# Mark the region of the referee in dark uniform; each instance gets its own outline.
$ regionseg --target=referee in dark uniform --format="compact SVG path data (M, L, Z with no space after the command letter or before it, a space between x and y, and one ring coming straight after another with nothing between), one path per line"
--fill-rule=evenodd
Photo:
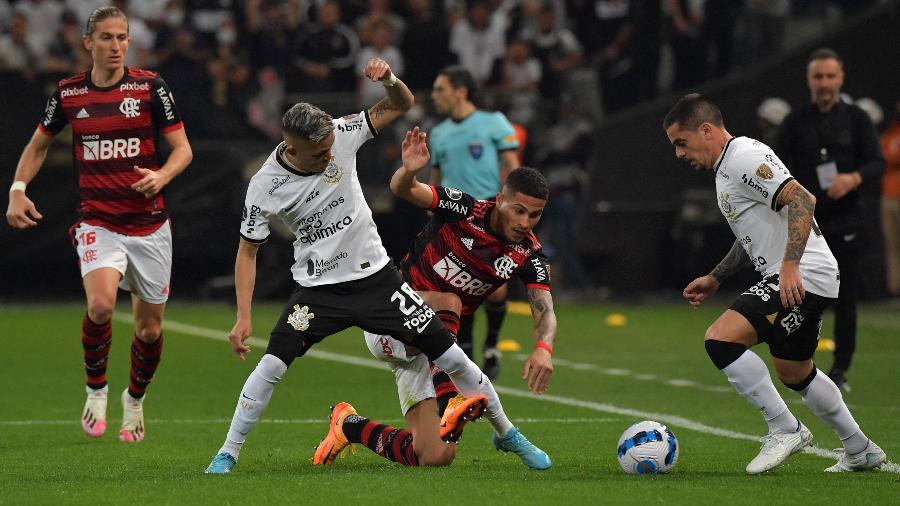
M859 259L866 243L865 222L879 214L864 210L859 190L861 184L871 182L878 184L885 165L874 126L866 113L857 107L842 102L839 97L844 78L842 58L831 49L821 48L812 53L807 62L807 83L811 93L811 101L787 115L776 136L773 148L799 182L816 196L815 218L838 262L840 273L840 290L835 309L835 345L834 362L828 376L843 390L850 391L845 374L850 366L856 342Z

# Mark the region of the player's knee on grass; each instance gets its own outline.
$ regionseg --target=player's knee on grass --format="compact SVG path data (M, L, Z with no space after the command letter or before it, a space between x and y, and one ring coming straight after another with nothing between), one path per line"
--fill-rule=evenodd
M92 297L88 302L88 306L87 311L89 319L94 323L100 325L107 323L111 320L115 305L115 299L111 299L97 296L99 297Z
M413 444L420 466L429 466L438 467L451 465L455 457L456 445L445 443L440 437L440 420L438 416L436 399L432 397L418 403L405 413L408 426L413 435Z

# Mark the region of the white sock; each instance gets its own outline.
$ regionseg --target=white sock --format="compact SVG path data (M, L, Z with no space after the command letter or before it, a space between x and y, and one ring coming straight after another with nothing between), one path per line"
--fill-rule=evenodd
M728 380L741 396L761 412L768 425L769 433L780 432L796 432L799 427L799 422L790 411L773 384L769 371L764 362L758 355L748 349L737 359L722 370L726 375Z
M276 384L282 379L287 369L287 365L278 358L267 353L262 358L257 366L247 379L239 397L234 415L224 443L218 453L227 453L237 459L241 448L247 436L259 420L270 400Z
M486 417L496 433L502 437L506 436L513 426L504 411L499 398L490 380L464 352L455 342L445 353L433 361L439 368L445 371L462 394L467 397L482 394L487 397Z
M800 393L804 402L810 410L831 427L842 442L847 453L855 454L864 450L868 444L868 439L860 429L842 398L840 390L828 376L821 371L817 369L816 376L805 390Z

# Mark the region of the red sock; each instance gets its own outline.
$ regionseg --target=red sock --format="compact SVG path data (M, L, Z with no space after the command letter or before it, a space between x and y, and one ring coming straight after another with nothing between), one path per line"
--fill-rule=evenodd
M375 422L359 416L352 415L345 418L344 423L342 427L344 434L351 443L357 443L365 445L378 455L406 466L419 466L418 459L413 446L413 435L409 430L396 428Z
M87 385L93 389L100 389L107 385L106 374L111 341L111 325L109 321L103 324L96 324L85 314L82 324L82 341L84 352L84 363L87 379Z
M443 323L446 329L456 336L459 330L460 322L460 317L455 312L447 310L438 310L437 314Z
M433 364L431 364L432 381L435 389L439 416L443 416L444 411L449 401L459 393L458 389L451 379L448 374Z
M150 382L159 364L164 342L161 334L159 338L155 343L149 344L142 341L135 335L131 349L131 365L130 380L128 390L132 398L139 399L143 397L146 389Z

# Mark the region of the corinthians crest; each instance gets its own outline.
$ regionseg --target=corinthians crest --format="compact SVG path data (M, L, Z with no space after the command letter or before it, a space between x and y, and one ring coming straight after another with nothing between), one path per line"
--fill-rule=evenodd
M767 180L772 179L773 175L772 169L766 164L764 163L758 167L756 171L756 175L762 179Z
M343 174L343 168L335 163L333 155L329 164L326 168L323 173L323 177L325 182L333 184L340 182Z
M299 304L294 304L293 309L295 310L292 314L288 316L287 323L291 325L296 331L306 331L309 327L310 320L314 318L314 313L309 312L308 306L299 307Z
M737 210L734 206L730 201L731 195L723 192L719 194L719 207L722 213L728 221L735 221L737 216Z

